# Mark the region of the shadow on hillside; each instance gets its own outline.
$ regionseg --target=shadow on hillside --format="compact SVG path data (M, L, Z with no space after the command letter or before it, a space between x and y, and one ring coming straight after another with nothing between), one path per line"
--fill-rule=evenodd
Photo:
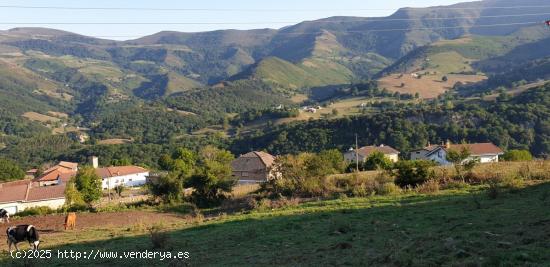
M511 265L538 265L550 262L550 212L550 184L548 183L510 192L503 192L495 199L490 199L484 191L469 194L420 196L401 196L393 198L344 199L303 204L301 209L291 208L258 214L244 215L238 220L225 222L221 221L167 233L168 239L165 250L153 250L150 236L120 237L110 240L79 243L44 249L84 251L96 250L113 251L188 251L191 255L189 260L146 260L147 264L152 266L221 265L227 266L272 265L300 266L341 265L366 266L370 265L395 266L486 265L490 266ZM114 264L118 266L129 266L145 262L138 260L96 260L79 260L79 266ZM48 265L73 265L76 261L55 259L48 261ZM22 265L23 261L10 260L11 264Z

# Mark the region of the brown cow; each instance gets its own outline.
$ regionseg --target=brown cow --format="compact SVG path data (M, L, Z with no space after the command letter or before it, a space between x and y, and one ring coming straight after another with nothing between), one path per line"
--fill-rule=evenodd
M74 230L76 226L76 213L72 212L70 213L68 213L65 219L64 229L66 230L69 229Z

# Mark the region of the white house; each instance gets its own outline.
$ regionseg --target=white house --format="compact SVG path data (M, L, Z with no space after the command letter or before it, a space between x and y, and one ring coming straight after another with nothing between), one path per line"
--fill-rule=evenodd
M399 161L399 156L400 152L390 146L381 145L379 146L367 146L357 149L357 153L352 147L348 152L344 153L344 159L349 162L355 162L357 157L360 162L365 162L370 155L375 152L379 152L383 154L390 160L393 162Z
M498 147L491 143L456 144L452 144L448 142L444 145L430 145L422 149L416 150L411 152L411 160L426 160L433 161L441 165L447 165L452 164L446 159L448 150L460 152L464 149L467 149L471 155L466 161L474 159L478 159L480 163L499 162L499 157L505 153Z
M150 173L149 170L136 166L119 166L115 167L96 168L97 175L101 177L102 181L102 189L112 189L120 185L128 187L132 187L141 186L145 184Z
M65 204L65 183L49 186L42 186L37 182L29 180L21 180L19 181L11 182L0 184L0 209L5 209L12 215L29 208L46 206L52 209L57 209L61 207Z

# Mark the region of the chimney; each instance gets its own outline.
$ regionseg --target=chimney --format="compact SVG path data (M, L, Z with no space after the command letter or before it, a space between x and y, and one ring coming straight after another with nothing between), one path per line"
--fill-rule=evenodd
M451 141L449 140L448 139L445 145L445 148L448 149L452 148L451 147Z
M92 156L92 165L94 169L97 169L99 166L99 158L96 156Z

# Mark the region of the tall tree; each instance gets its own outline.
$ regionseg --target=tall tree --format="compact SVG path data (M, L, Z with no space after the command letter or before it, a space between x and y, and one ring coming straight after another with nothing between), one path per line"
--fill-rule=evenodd
M25 174L23 170L14 162L10 160L6 159L0 158L0 182L4 181L19 180L24 178Z
M102 195L102 185L101 178L96 174L95 169L89 166L84 167L80 168L75 178L75 184L76 188L81 194L84 201L90 205L94 202L100 199Z

